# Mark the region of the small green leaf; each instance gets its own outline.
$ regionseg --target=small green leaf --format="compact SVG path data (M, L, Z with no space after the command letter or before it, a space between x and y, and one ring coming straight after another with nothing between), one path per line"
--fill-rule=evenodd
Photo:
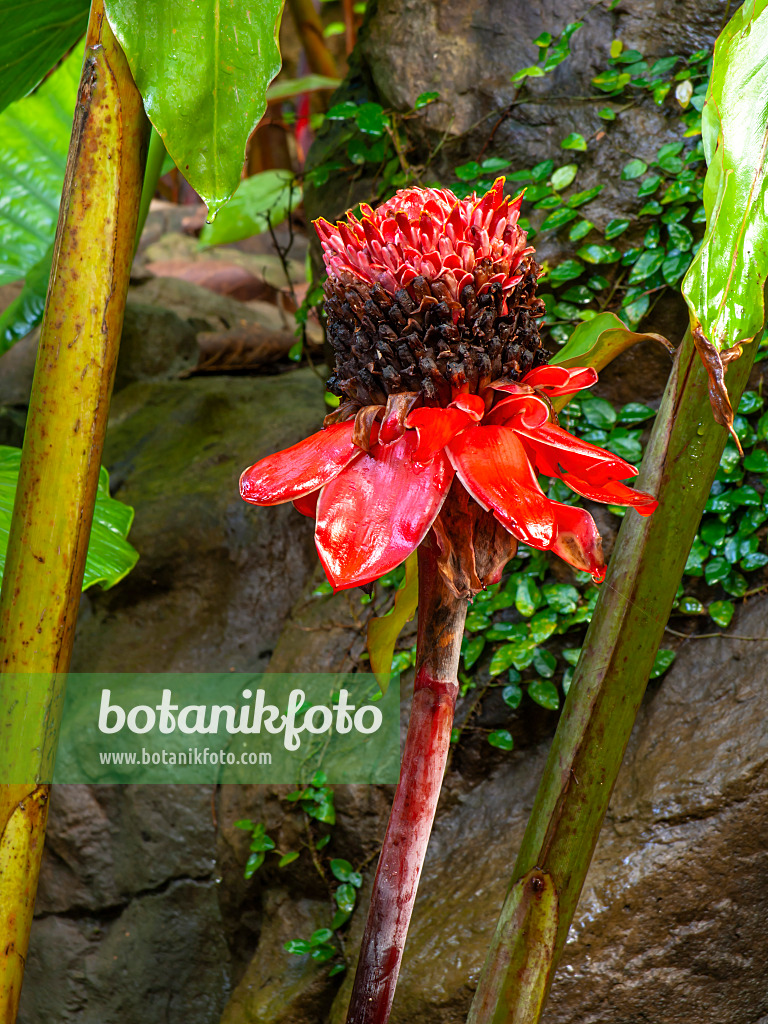
M518 683L510 683L502 689L502 698L507 705L513 709L517 709L520 705L523 695L522 689Z
M485 646L486 640L484 636L480 635L470 639L465 637L462 643L462 653L465 669L468 670L472 668L479 658Z
M315 931L311 936L309 942L310 946L314 947L331 942L334 937L334 932L328 928L322 928Z
M751 472L764 474L768 473L768 452L763 449L755 449L744 458L744 468Z
M630 225L630 221L626 219L613 219L607 224L603 234L608 241L622 234Z
M659 216L662 212L663 208L659 202L655 200L653 200L643 206L638 212L638 216Z
M358 128L363 132L377 137L383 135L388 127L389 121L385 114L381 105L373 102L365 102L356 109L355 117Z
M561 143L561 148L567 150L586 151L587 147L587 142L583 135L576 133L571 133L563 139Z
M353 885L346 883L341 885L336 889L335 896L335 900L338 907L343 913L351 913L354 908L356 900L356 890Z
M557 191L561 191L569 186L575 178L578 172L578 165L574 163L570 163L559 168L553 172L550 181L551 186Z
M579 277L584 269L582 264L575 260L570 259L564 261L552 270L549 278L554 282L563 282L574 279Z
M320 851L327 846L330 841L330 834L327 834L317 841L315 845L316 850Z
M599 90L606 93L619 93L630 81L631 75L627 73L621 73L614 69L611 69L593 78L591 83Z
M708 613L718 626L724 629L728 627L733 617L735 610L735 605L730 601L724 600L710 603L708 607Z
M738 409L738 414L744 416L750 415L762 409L765 400L755 391L747 390L743 394L739 402Z
M538 183L542 182L551 177L554 171L554 160L548 159L537 164L531 169L530 173L533 180Z
M514 741L511 733L507 730L495 730L489 734L487 738L490 745L510 752L514 747Z
M278 867L284 867L292 863L299 858L300 854L298 851L290 851L283 855L278 862Z
M682 224L672 223L668 225L668 231L670 239L674 247L682 251L688 251L693 245L693 236L690 230Z
M575 285L566 290L562 296L564 300L582 305L587 305L593 301L595 297L591 289L583 285Z
M328 973L328 978L331 978L337 975L346 971L346 964L340 963L332 966Z
M246 880L251 878L264 862L265 858L265 853L261 851L251 852L247 860L244 871L244 876Z
M598 112L598 117L604 120L608 121L612 121L616 119L616 112L612 109L608 107L603 107Z
M331 107L326 114L326 118L330 120L341 120L355 117L358 108L357 104L351 101L345 101Z
M435 91L427 91L419 94L414 103L414 109L419 110L436 101L440 98L440 93Z
M558 229L576 218L578 215L575 211L562 207L548 215L541 225L541 231Z
M290 940L285 942L283 947L286 952L296 955L305 955L311 952L311 946L309 942L305 940Z
M619 250L612 246L592 244L580 248L577 252L578 256L590 264L611 263L618 261L621 256Z
M577 241L584 237L593 229L594 225L590 221L583 219L573 226L569 232L569 239L572 241Z
M538 648L533 659L532 666L539 675L548 679L553 677L557 667L557 661L554 655L549 651L543 648Z
M472 181L480 177L482 173L482 169L477 161L471 161L455 168L454 172L457 178L463 181Z
M549 607L561 614L570 614L575 611L580 599L579 591L571 585L557 583L559 584L549 584L542 587L542 594Z
M595 198L603 190L603 185L599 185L575 194L566 200L568 206L575 209Z
M530 618L535 612L542 600L541 593L532 578L528 576L524 576L519 579L516 590L515 603L517 608L521 615Z
M658 651L649 677L651 679L656 679L665 673L669 668L675 659L675 652L668 649L663 649Z
M353 871L351 863L344 859L333 859L330 863L330 868L332 873L337 880L341 882L348 882Z
M482 161L481 166L483 173L496 174L504 170L510 166L510 161L503 158L495 157L490 157Z
M521 69L511 76L510 80L514 85L519 85L524 81L526 77L542 77L545 72L541 67L535 65Z
M545 642L558 628L558 618L557 613L552 607L538 612L530 619L530 631L531 639L535 645ZM526 668L530 661L525 665L515 663L515 667L519 669ZM532 661L533 653L530 657Z
M671 286L675 285L685 273L689 266L691 261L691 255L685 252L667 256L661 265L662 275L666 283Z
M405 561L405 575L402 587L396 592L394 606L391 612L386 615L373 618L369 621L367 635L367 644L371 668L384 694L389 684L391 672L399 670L392 665L396 641L405 625L415 614L418 602L418 577L417 556L415 552Z
M640 423L656 415L656 410L639 403L629 403L623 406L618 415L618 422L624 424L633 424Z
M659 269L663 263L666 257L665 251L661 248L657 249L647 250L642 253L632 268L628 280L629 285L634 284L644 281Z
M554 711L558 710L560 705L560 700L559 693L556 687L551 681L537 679L528 684L528 695L538 704L546 709Z
M704 607L698 599L690 596L685 596L679 601L678 609L681 614L690 615L698 615L704 613Z
M595 397L591 397L583 400L581 404L582 411L585 418L590 425L600 429L610 429L616 422L617 418L617 414L612 405L604 399Z
M647 171L647 164L638 158L635 158L624 165L621 174L621 179L626 181L635 179Z

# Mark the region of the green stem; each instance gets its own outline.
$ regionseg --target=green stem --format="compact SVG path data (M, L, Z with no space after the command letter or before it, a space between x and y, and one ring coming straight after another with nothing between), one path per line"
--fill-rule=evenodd
M621 527L607 575L559 723L491 947L468 1019L468 1024L534 1024L538 1021L575 909L640 703L727 437L725 429L714 422L709 401L707 376L688 333L680 347L636 486L659 497L660 508L647 519L629 510ZM758 347L752 343L728 370L728 387L735 408L746 384Z
M148 128L141 100L126 61L104 15L102 0L93 0L58 224L47 303L42 326L0 598L0 976L0 1023L12 1024L16 1016L44 837L49 794L66 673L69 667L134 244Z
M139 207L135 239L134 252L138 247L152 201L156 191L166 153L164 142L158 132L153 127L151 131L143 183Z

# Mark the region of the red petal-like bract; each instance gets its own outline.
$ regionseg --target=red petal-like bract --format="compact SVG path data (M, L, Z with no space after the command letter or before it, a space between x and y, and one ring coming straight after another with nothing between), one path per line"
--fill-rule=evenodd
M395 568L416 549L426 535L442 505L453 479L453 471L444 455L439 453L427 466L414 465L412 458L417 442L414 432L407 432L400 440L390 445L375 445L369 454L363 454L342 473L323 487L318 502L315 539L319 555L329 580L337 590L364 585Z
M463 485L483 508L493 511L497 519L519 539L540 548L549 548L554 535L555 522L548 500L541 490L529 462L523 446L513 431L501 426L474 426L463 431L448 447L448 455Z
M569 474L564 474L561 478L566 485L576 493L593 501L609 504L630 506L635 508L640 515L647 516L653 513L658 506L658 501L647 493L635 490L618 481L611 481L599 487L591 483L577 478Z
M521 420L511 419L509 424L521 437L531 454L537 471L552 477L561 478L566 472L582 479L587 478L599 487L609 481L625 479L637 475L638 470L624 460L612 453L580 440L561 428L547 423L531 431Z
M591 573L596 582L601 582L605 575L605 566L603 556L601 538L593 519L584 509L554 502L549 502L555 513L557 525L556 535L552 545L553 552L575 568Z
M305 439L292 447L267 457L245 470L240 479L240 492L243 499L254 504L269 506L295 500L316 490L338 475L355 457L361 454L360 450L352 441L354 421L347 421L331 425Z

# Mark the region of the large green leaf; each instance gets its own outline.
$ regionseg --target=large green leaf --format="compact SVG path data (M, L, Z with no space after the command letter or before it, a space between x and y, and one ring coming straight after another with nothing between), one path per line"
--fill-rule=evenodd
M240 182L247 139L266 109L266 89L281 67L277 37L284 0L260 0L256 3L239 0L198 0L194 3L170 3L166 0L106 0L105 7L110 24L125 52L148 115L179 169L208 205L212 217L231 196Z
M674 349L663 336L653 333L638 333L630 331L622 321L612 313L604 312L578 326L564 346L551 358L550 363L568 367L587 366L599 371L624 351L641 341L650 340L659 342L673 355ZM557 411L563 408L573 396L567 395L554 400L553 405Z
M302 201L302 190L291 171L284 169L262 171L242 181L232 199L216 218L213 224L205 225L200 236L201 245L212 245L230 243L267 231L270 225L274 227L283 221Z
M89 0L6 0L0 7L0 110L29 93L77 42L86 30L90 5Z
M34 94L11 105L0 116L0 285L25 277L26 272L43 258L55 235L60 199L82 62L82 52L77 48Z
M133 518L133 509L110 496L108 472L102 466L100 476L83 584L83 590L99 582L106 589L120 581L136 564L138 553L126 540ZM4 570L9 530L19 471L21 453L20 449L0 446L0 581Z
M683 282L683 293L690 308L693 331L700 325L706 339L720 352L744 340L751 340L762 328L765 313L763 293L768 267L768 0L746 0L720 35L715 45L713 69L702 118L702 136L708 167L703 196L707 219L706 232L701 246Z

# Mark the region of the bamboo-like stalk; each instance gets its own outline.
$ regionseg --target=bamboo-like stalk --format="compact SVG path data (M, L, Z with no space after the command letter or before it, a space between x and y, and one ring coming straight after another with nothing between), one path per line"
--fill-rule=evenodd
M0 902L0 1023L13 1024L17 1011L47 817L49 790L64 692L63 679L70 660L131 263L144 167L148 125L127 62L106 21L102 0L93 0L61 205L46 310L42 326L0 602Z
M398 784L374 882L372 898L347 1017L348 1024L385 1024L389 1017L416 893L437 805L448 753L458 688L457 673L468 601L454 597L439 572L431 537L419 548L419 618L414 695Z
M312 0L289 0L289 6L310 68L313 73L333 78L339 78L336 62L325 41L322 22Z
M643 462L637 488L656 494L661 506L647 519L629 510L621 527L607 575L559 723L490 950L468 1018L468 1024L534 1024L538 1021L571 923L630 734L727 437L727 431L712 420L707 376L688 332L681 345ZM735 408L747 382L758 346L753 342L728 370L727 384Z

